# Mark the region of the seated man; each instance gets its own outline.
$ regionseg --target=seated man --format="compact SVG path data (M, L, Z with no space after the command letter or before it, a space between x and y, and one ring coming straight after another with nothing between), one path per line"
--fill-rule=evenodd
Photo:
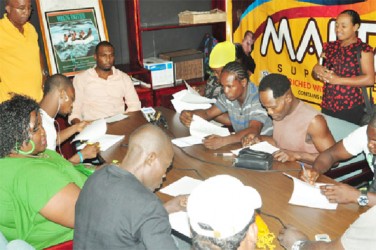
M307 235L296 229L295 227L289 226L285 229L282 229L278 238L281 245L287 249L312 250L318 249L325 250L361 249L375 249L376 243L376 207L371 207L368 211L364 213L351 225L349 227L341 237L330 242L318 241L310 241Z
M60 74L55 74L47 79L43 89L44 95L40 104L41 110L40 110L44 127L47 137L47 148L51 150L56 150L56 146L60 146L66 140L76 133L82 131L88 123L84 121L75 124L63 130L56 132L54 124L55 122L55 117L59 114L63 116L69 115L72 111L73 103L75 99L75 93L71 80L65 76ZM74 164L82 163L86 159L95 158L99 150L98 144L94 144L92 145L88 145L78 153L73 156L68 160Z
M281 149L274 154L274 158L278 161L284 162L289 161L300 161L312 164L320 152L324 151L335 143L335 141L328 127L326 120L319 112L309 105L296 98L292 92L291 88L291 84L289 80L286 76L279 74L269 74L262 79L259 86L260 101L267 111L273 120L273 136L261 136L247 135L243 140L243 145L253 144L262 141L266 141Z
M236 57L246 68L249 75L253 74L255 69L256 65L254 60L250 54L252 52L255 39L254 37L254 33L251 31L247 30L244 35L244 37L241 44L237 43L235 44L236 50Z
M223 42L219 43L214 47L209 56L209 65L212 72L209 77L205 86L204 96L208 98L218 98L219 95L223 93L222 87L219 81L220 75L223 68L227 63L235 61L236 57L235 48L234 44L228 41Z
M167 135L158 127L148 124L137 129L130 135L128 152L119 166L113 165L106 166L96 172L88 178L76 204L74 244L74 250L85 249L177 249L171 235L171 228L167 212L175 212L183 209L182 197L175 198L165 204L166 209L153 191L160 187L167 170L172 163L173 155L173 150L171 142Z
M320 173L324 173L330 169L334 164L340 161L346 160L361 153L364 153L370 169L374 172L374 168L376 163L376 116L373 116L368 125L358 128L342 140L338 142L333 146L323 152L318 156L311 169L306 168L305 173L302 173L301 178L308 182L313 183L318 177ZM349 185L342 183L338 183L334 185L330 185L322 186L321 189L323 193L327 197L330 202L343 203L357 203L361 206L376 206L376 182L374 178L368 190L359 190Z
M242 249L246 250L255 249L258 231L255 221L255 209L261 208L262 202L259 193L251 187L245 186L237 179L228 175L217 175L206 180L193 190L188 199L187 210L192 236L193 249L197 250L212 249Z
M228 119L231 121L231 124L236 133L225 137L213 135L205 139L203 142L205 146L210 149L216 149L229 144L240 142L242 137L243 137L247 134L259 135L260 134L272 134L271 121L266 112L262 107L260 103L257 88L253 83L249 82L247 73L243 66L237 62L229 62L223 69L220 77L220 81L225 92L219 96L216 103L210 108L205 110L183 111L180 116L180 120L185 126L189 127L191 123L194 114L199 116L207 120L211 120L223 114L227 114Z
M126 103L127 107L126 112L138 111L142 107L132 82L129 76L114 67L114 48L111 43L102 40L96 47L94 58L96 62L96 66L81 73L76 75L74 78L73 83L76 94L76 98L73 107L72 113L69 117L69 121L74 124L84 120L89 121L95 120L119 114L124 112Z

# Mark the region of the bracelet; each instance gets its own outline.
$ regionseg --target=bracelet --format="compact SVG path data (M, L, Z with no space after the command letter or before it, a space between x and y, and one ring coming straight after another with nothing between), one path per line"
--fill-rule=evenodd
M78 151L77 153L80 159L80 163L83 163L84 159L83 154L82 155L81 151Z
M300 240L299 240L295 242L294 243L291 248L291 250L300 250L302 246L306 243L306 241Z

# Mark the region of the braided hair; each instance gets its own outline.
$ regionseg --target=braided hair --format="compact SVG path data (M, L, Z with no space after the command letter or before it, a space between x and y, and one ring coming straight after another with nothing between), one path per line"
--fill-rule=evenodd
M14 94L12 98L0 104L0 117L1 115L0 124L0 158L3 158L9 155L13 149L17 149L24 142L29 139L30 117L30 113L35 110L39 111L39 106L36 101L28 97Z
M226 64L222 70L222 74L224 72L233 73L236 75L236 79L240 81L244 79L248 79L249 77L249 76L246 69L245 68L242 64L236 61L232 62L231 62L227 64Z

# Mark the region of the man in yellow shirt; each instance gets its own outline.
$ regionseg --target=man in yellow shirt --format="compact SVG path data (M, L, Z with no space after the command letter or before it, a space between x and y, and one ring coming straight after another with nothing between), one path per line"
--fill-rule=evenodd
M31 0L5 0L5 7L6 13L0 21L0 103L10 98L8 92L13 92L24 95L27 95L39 102L43 96L42 87L42 60L38 43L38 35L33 25L28 22L31 12Z

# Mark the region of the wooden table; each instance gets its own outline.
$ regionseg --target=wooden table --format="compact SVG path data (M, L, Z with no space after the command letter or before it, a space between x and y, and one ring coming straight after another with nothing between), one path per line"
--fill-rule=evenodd
M163 183L163 187L179 179L184 176L189 176L197 179L208 178L220 174L229 174L239 179L245 184L253 187L258 190L262 198L263 203L261 211L278 217L286 224L292 224L308 235L313 240L315 234L326 233L333 239L341 236L351 223L356 220L360 213L366 212L366 208L359 208L357 204L343 205L339 205L336 210L327 210L302 207L288 204L293 188L293 181L282 174L285 171L292 175L297 176L299 167L297 163L284 164L276 162L273 163L273 171L267 172L260 172L244 169L239 169L232 166L233 157L220 157L214 156L213 152L227 152L231 149L239 148L240 144L223 147L219 150L210 150L203 147L203 145L196 145L182 149L174 146L174 153L175 153L172 170L168 172L165 182ZM108 162L115 160L121 161L127 150L127 144L130 133L139 126L146 123L146 121L140 112L134 112L127 119L108 125L108 133L112 134L125 135L124 141L118 143L106 151L102 153L102 157ZM166 132L172 137L181 137L189 135L189 130L180 123L178 114L171 110L162 108L158 108L167 119L169 128ZM276 219L262 215L271 232L277 236L279 231L282 227ZM325 176L321 176L318 181L326 183L331 183L335 181ZM157 192L158 196L165 201L171 198L167 195ZM277 249L282 249L277 240L276 241Z

